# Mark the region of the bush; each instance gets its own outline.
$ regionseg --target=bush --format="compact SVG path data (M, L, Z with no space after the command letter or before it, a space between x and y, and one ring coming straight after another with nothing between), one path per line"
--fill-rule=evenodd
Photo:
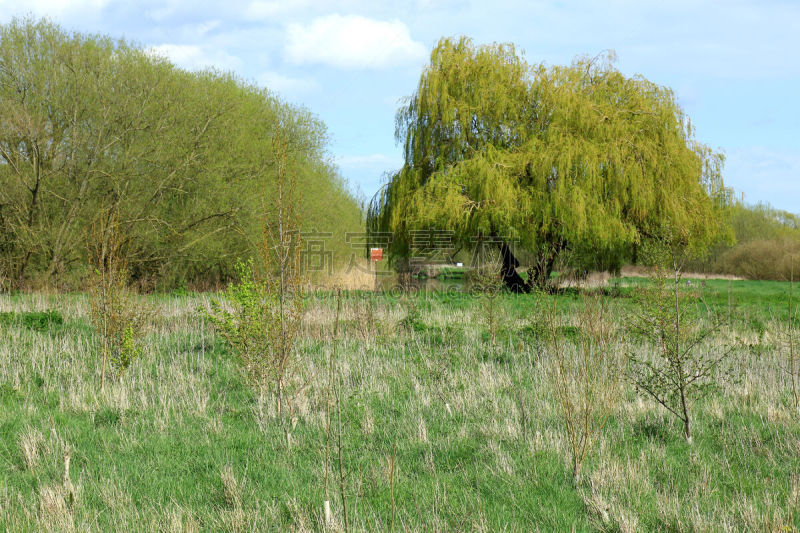
M791 257L800 255L800 239L787 238L777 239L757 240L739 245L722 254L713 265L714 272L736 275L756 280L789 280L791 273Z
M63 316L57 311L51 310L40 312L4 312L0 313L0 323L7 324L19 324L28 328L34 331L43 332L48 330L55 326L59 326L63 324Z

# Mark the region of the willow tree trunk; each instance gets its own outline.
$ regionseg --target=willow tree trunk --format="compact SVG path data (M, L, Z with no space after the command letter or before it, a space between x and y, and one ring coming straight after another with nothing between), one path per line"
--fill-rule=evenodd
M530 293L532 287L517 273L516 269L519 265L519 262L511 251L506 242L499 245L502 259L501 266L501 272L504 284L510 291L517 294L526 293Z

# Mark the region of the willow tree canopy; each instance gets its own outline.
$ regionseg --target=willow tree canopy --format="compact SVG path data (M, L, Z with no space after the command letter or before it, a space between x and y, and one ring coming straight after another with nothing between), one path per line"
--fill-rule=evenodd
M422 73L417 90L397 113L396 137L404 143L405 163L370 206L370 229L394 232L393 254L398 258L409 254L409 231L432 228L452 231L456 242L466 245L483 236L517 243L517 247L532 253L536 263L533 272L539 283L548 278L556 255L565 250L589 250L597 257L616 256L646 238L669 235L671 240L701 252L720 232L718 210L726 195L720 176L722 157L695 141L691 125L671 90L639 77L626 77L613 67L614 55L577 59L569 66L528 65L510 44L476 46L467 38L441 40L432 52L430 64ZM515 275L507 262L504 271L507 283Z

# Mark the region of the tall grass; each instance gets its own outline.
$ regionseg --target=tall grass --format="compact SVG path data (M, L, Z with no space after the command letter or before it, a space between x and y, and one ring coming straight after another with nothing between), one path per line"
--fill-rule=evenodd
M13 531L90 530L185 531L322 530L327 522L323 511L326 427L331 419L331 500L341 500L337 442L341 435L348 529L355 531L397 531L596 530L633 531L666 530L789 531L800 528L800 426L786 385L785 354L777 340L784 326L788 285L734 282L732 291L749 315L733 314L735 333L724 329L698 349L712 356L735 335L762 348L735 353L745 377L739 382L722 382L717 391L693 403L692 446L681 437L682 424L659 406L624 387L574 482L569 462L570 444L550 370L555 354L549 346L535 347L529 319L535 305L527 296L499 295L506 317L494 353L486 354L483 299L466 295L415 295L421 328L407 332L397 325L405 314L393 295L359 294L374 301L376 322L389 324L380 341L364 341L356 320L359 307L348 305L344 293L338 320L336 298L309 294L296 349L309 383L295 398L291 453L285 453L286 431L272 418L261 424L258 397L217 331L206 331L195 309L207 305L211 295L149 296L140 299L153 307L140 358L122 377L109 381L99 402L89 302L84 295L0 294L0 311L60 310L65 323L38 332L15 322L5 324L0 342L0 529ZM635 309L626 280L620 299L604 300L621 352L644 349L624 333L626 313ZM568 293L558 298L566 339L579 343L581 298ZM328 371L337 322L336 370L341 417L333 404ZM334 509L329 529L343 529L343 509ZM72 500L70 504L64 460L68 451ZM724 283L723 293L708 304L725 311ZM764 337L755 330L754 317L764 322ZM744 298L754 286L761 296Z

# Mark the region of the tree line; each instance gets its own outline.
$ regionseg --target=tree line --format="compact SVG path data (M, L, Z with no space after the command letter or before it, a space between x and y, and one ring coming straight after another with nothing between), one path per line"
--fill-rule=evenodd
M186 284L211 285L230 278L237 258L251 256L262 231L263 203L275 187L275 161L272 139L280 133L300 191L299 207L305 227L358 231L363 228L359 205L326 155L326 126L308 110L287 104L269 90L250 84L229 73L215 71L187 72L142 47L105 36L69 32L46 20L16 19L0 27L0 276L9 287L21 287L46 283L78 288L87 273L87 239L98 216L113 216L122 234L131 277L145 288L170 287Z
M721 243L711 248L709 255L690 264L690 268L698 271L737 275L750 279L767 280L784 280L797 279L800 274L800 216L773 208L766 204L747 205L738 201L728 209L727 219L735 235L735 243Z

